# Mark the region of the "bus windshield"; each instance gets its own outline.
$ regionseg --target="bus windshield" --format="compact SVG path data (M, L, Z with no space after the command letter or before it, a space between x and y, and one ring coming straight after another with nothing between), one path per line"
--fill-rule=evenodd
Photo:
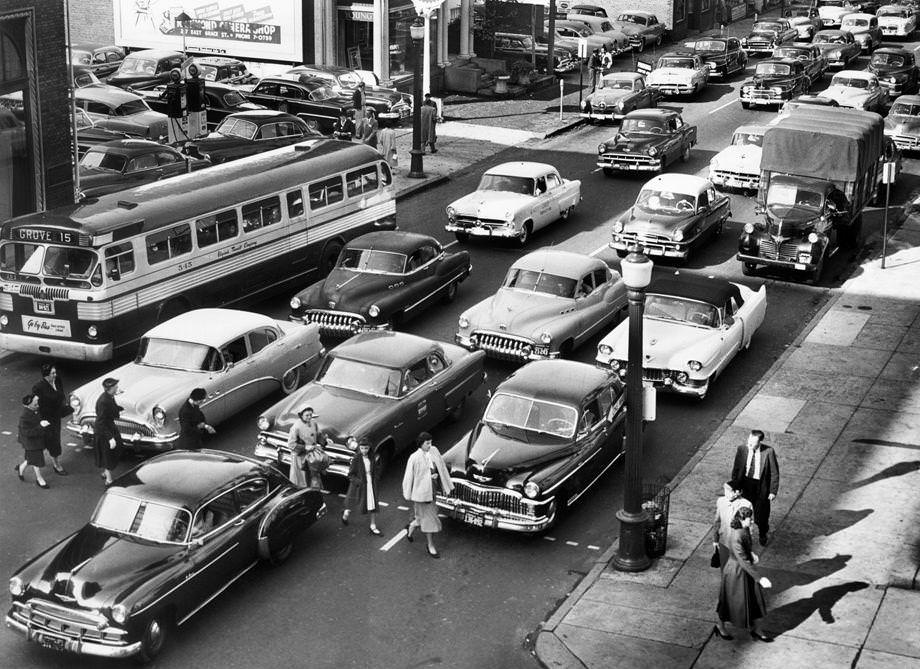
M80 248L47 246L25 243L11 242L0 247L0 271L26 275L43 276L56 278L89 279L97 263L97 257L94 251Z
M211 348L204 344L167 339L153 338L143 338L141 342L138 355L135 361L136 364L190 371L198 371L208 368L208 354Z

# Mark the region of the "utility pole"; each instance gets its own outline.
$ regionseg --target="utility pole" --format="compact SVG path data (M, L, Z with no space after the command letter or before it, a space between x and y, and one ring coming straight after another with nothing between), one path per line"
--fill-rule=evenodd
M547 54L550 72L552 71L555 62L554 55L554 46L556 11L556 0L549 0L549 13L547 29Z

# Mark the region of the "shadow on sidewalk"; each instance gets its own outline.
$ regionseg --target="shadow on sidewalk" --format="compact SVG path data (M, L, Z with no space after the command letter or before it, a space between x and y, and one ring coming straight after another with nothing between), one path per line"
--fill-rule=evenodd
M833 613L833 607L847 594L868 588L870 584L860 581L852 581L842 584L826 587L815 591L812 596L794 601L769 611L767 618L767 626L771 632L777 636L790 632L798 627L806 621L817 611L823 621L827 624L832 624L836 622Z
M856 481L850 484L850 489L854 489L869 485L890 478L904 476L914 472L920 470L920 460L905 462L900 462L890 466L875 474L868 478Z

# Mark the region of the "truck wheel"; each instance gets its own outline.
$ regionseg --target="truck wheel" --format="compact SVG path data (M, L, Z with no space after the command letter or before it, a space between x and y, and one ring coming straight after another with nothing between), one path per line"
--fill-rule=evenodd
M754 276L756 269L757 265L753 263L743 262L742 265L742 274L745 276Z

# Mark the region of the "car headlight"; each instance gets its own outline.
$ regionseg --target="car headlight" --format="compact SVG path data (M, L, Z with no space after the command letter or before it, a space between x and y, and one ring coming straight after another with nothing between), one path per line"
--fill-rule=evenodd
M117 604L111 608L111 617L113 621L119 624L124 624L128 617L128 612L127 607L121 604Z
M458 324L461 329L465 329L469 327L470 326L470 322L468 318L464 316L460 316L458 320Z
M583 110L587 108L587 100L583 100L580 105Z
M302 305L301 300L297 296L292 297L289 303L291 309L296 310L300 309Z
M552 340L552 338L551 334L547 332L543 332L542 334L541 332L540 338L541 342L545 344L550 344Z
M94 339L98 336L98 330L96 326L89 326L87 329L87 334L89 338Z
M5 327L7 326L9 321L8 316L4 314L4 315L0 316L0 326Z
M702 364L700 361L694 360L690 360L688 363L688 367L693 371L698 371L702 368Z
M651 156L656 156L658 153L658 149L655 147L650 147L648 151L648 155Z
M674 241L682 241L684 238L684 234L682 230L678 230L674 232L673 237Z
M260 416L257 422L257 426L260 431L268 431L271 427L271 421L265 416Z
M598 153L601 154L605 153L607 150L607 146L605 143L601 143L598 147Z
M754 231L754 225L751 223L746 223L743 228L744 233L748 234L752 234Z
M450 206L448 206L446 210L446 212L448 219L453 220L455 219L456 215L456 211L454 207Z
M163 409L159 407L155 407L152 412L153 417L154 421L157 426L162 427L165 423L166 413Z
M82 403L79 397L75 395L70 395L69 404L74 411L75 414L79 414L82 407Z
M678 383L682 384L686 384L689 379L689 375L685 372L681 371L675 375L675 379Z
M829 57L834 59L838 59L842 57L842 51L832 51L829 55Z
M819 237L817 233L815 232L810 232L807 238L810 243L814 244L818 242L819 241Z
M505 212L504 219L505 223L512 223L514 220L514 216L515 216L514 212L509 210Z
M524 494L529 498L533 499L537 497L540 492L540 488L538 484L529 481L525 484L524 489Z
M888 82L892 84L896 84L898 82L898 78L894 76L890 76L887 80Z
M613 227L613 231L616 233L622 233L625 227L624 223L622 220L618 220L614 223Z
M9 590L11 595L15 597L21 596L25 591L24 583L20 577L16 576L9 579Z
M753 90L753 86L743 86L742 88L742 92L746 94L750 94Z
M375 318L380 315L380 310L378 306L375 303L373 306L372 304L368 310L368 313L370 317Z
M598 347L598 353L601 355L608 356L612 354L612 347L606 344L600 344Z

